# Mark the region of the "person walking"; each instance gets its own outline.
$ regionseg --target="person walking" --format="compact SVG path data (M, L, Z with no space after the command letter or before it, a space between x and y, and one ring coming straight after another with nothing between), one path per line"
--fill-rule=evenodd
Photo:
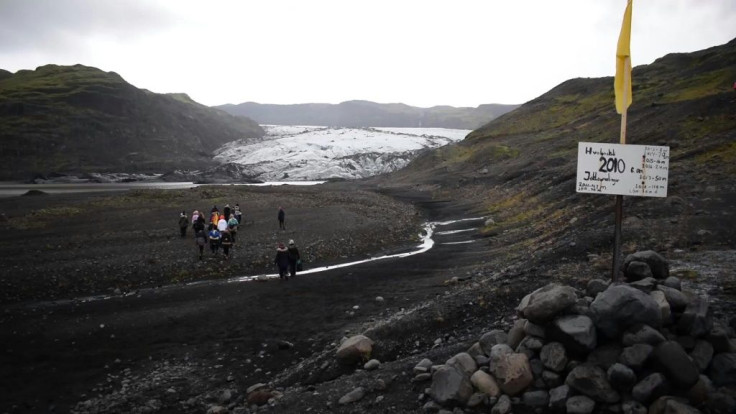
M235 242L237 233L238 232L239 222L235 217L235 215L232 215L228 221L228 230L230 233L232 237L233 242Z
M285 223L285 212L283 209L283 207L279 207L278 218L279 224L279 228L282 230L286 230Z
M218 220L217 223L217 229L221 232L223 232L227 230L228 226L227 220L225 219L224 215L221 215Z
M229 259L230 248L233 246L234 241L232 235L227 229L221 233L221 236L220 243L222 247L224 255L226 260Z
M203 255L204 247L207 242L207 235L205 231L203 226L195 231L195 244L199 250L199 260L203 260ZM195 225L197 225L198 221Z
M187 229L189 225L189 221L185 211L182 211L179 218L179 226L182 239L183 238L187 237L186 236Z
M200 214L194 222L192 226L195 233L195 234L199 231L205 232L206 236L205 227L206 222L204 216Z
M213 255L217 254L220 244L221 234L215 226L210 225L210 230L208 236L210 247Z
M287 248L285 247L283 243L279 242L277 248L277 252L274 261L278 269L279 273L279 278L283 280L288 280L288 275L289 257Z
M296 271L300 269L301 261L299 252L295 244L294 240L289 240L288 245L287 251L289 259L289 273L292 278L296 276Z
M233 210L234 210L233 213L239 224L243 223L242 222L242 213L240 209L240 207L238 203L236 203Z
M200 215L198 210L194 210L191 217L191 224L194 225L197 221Z

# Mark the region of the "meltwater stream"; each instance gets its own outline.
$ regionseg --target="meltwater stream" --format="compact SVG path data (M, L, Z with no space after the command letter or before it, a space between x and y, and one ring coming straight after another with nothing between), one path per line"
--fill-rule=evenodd
M403 258L427 252L434 246L435 242L432 237L437 226L444 226L461 222L472 221L479 221L484 219L484 217L478 217L474 218L470 218L439 222L429 222L424 224L424 231L420 234L421 242L414 251L382 256L351 262L334 265L315 268L299 272L299 275L317 273L347 267L353 266L369 262L397 258ZM228 282L244 282L258 280L274 279L280 276L276 273L251 276L243 276L227 279ZM476 227L466 229L443 232L437 232L436 235L451 234L476 230ZM473 241L465 241L463 242L456 242L456 244L469 243Z

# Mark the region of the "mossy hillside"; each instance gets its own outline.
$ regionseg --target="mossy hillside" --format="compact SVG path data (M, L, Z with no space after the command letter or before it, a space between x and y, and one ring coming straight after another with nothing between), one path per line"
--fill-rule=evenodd
M619 143L621 119L614 106L613 77L594 79L574 79L564 82L546 93L474 131L459 143L423 154L404 169L383 179L383 183L422 185L430 184L434 194L443 199L460 199L481 215L494 219L480 230L479 236L488 238L494 257L525 257L543 254L572 253L584 258L589 254L609 251L613 229L613 197L575 193L578 142ZM736 39L728 44L689 54L673 54L633 70L633 103L628 111L627 144L670 146L668 200L642 197L626 197L625 212L637 222L648 224L627 233L626 248L665 249L669 246L687 247L697 236L698 226L707 226L708 215L696 216L694 206L705 202L709 208L729 204L733 198L727 190L733 187L733 176L736 172L736 96L731 88L736 76L736 44ZM731 234L726 225L720 227L724 232L716 237L727 242ZM498 156L507 147L513 156ZM732 215L724 214L718 221L729 220ZM675 230L664 230L676 222Z
M164 172L169 169L205 167L211 163L210 152L225 143L237 139L262 136L264 132L255 122L241 117L235 117L199 104L183 94L162 95L136 88L114 73L80 65L70 66L46 65L33 71L23 70L0 79L0 139L3 143L0 154L4 166L0 168L0 177L18 179L34 174L61 171L86 172L96 171L147 172Z

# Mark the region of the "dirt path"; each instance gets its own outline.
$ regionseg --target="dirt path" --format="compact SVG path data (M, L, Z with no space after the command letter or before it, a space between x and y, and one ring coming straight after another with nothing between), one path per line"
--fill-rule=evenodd
M137 290L134 294L87 302L40 302L32 306L17 303L6 306L0 321L0 341L5 345L0 362L6 373L2 378L0 407L9 412L44 412L52 408L65 413L78 402L125 391L124 379L140 384L163 365L187 367L174 383L169 377L132 399L162 399L163 407L181 407L180 402L207 389L228 385L240 391L257 382L268 382L278 373L334 344L346 332L358 332L367 324L433 298L446 290L443 282L451 277L455 268L476 260L480 250L466 231L436 236L437 244L429 253L398 259L389 259L297 277L290 281L227 283L220 281L190 285ZM457 219L457 209L448 203L424 203L415 199L426 217ZM468 228L467 222L444 226L444 230ZM338 258L344 261L365 256Z

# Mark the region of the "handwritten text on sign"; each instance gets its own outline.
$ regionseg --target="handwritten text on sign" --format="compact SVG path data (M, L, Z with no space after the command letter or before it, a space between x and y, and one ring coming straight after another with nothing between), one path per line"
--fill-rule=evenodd
M633 196L667 197L667 190L669 159L669 146L659 146L630 145L580 142L578 147L577 192L584 193L607 194Z

